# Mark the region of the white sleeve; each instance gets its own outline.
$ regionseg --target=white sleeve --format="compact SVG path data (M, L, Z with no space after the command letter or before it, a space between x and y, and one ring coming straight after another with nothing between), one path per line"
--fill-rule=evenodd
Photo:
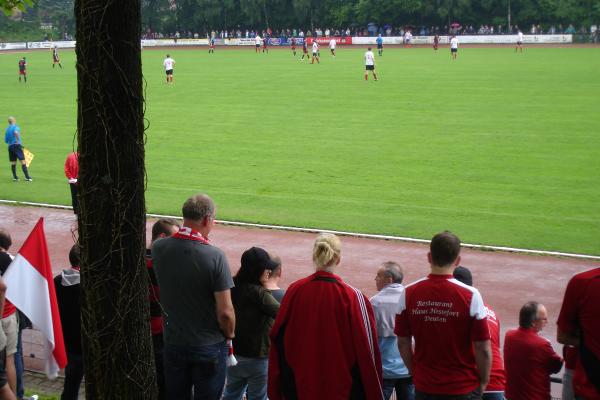
M477 289L473 288L473 295L471 300L470 311L470 316L476 318L477 320L481 320L487 317L487 314L482 297Z
M400 314L406 309L406 289L404 290L402 290L402 292L399 298L398 307L396 313L397 314L399 315Z

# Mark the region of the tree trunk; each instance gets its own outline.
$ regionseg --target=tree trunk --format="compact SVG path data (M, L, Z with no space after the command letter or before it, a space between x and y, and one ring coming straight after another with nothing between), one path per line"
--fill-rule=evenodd
M142 76L140 50L140 33L141 25L140 0L75 0L78 91L78 144L80 167L79 176L80 192L79 242L82 248L81 276L82 284L82 331L85 365L86 399L152 399L156 397L156 381L149 324L148 295L148 279L144 261L145 241L145 204L144 133Z

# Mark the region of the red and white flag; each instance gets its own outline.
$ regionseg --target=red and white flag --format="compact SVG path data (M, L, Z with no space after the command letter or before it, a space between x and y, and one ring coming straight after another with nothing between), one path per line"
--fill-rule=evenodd
M60 369L66 367L67 361L59 312L53 280L52 271L43 225L43 219L41 217L8 268L3 277L7 287L6 297L31 320L35 327L41 331L46 339L46 375L51 379L56 377Z

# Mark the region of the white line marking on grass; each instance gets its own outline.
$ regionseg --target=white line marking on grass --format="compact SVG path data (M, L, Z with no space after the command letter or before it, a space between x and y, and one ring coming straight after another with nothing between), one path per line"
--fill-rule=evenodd
M330 233L343 236L383 240L389 240L416 243L429 244L430 240L398 236L371 234L322 229L262 224L220 220L215 221L222 225L268 229L294 232L317 233ZM554 256L595 260L600 260L600 256L572 253L516 248L500 246L461 243L463 247L487 251L500 251L529 254L549 256ZM71 206L20 201L6 200L0 199L0 204L22 205L47 208L73 210ZM171 218L181 220L183 217L148 213L147 216L153 218Z

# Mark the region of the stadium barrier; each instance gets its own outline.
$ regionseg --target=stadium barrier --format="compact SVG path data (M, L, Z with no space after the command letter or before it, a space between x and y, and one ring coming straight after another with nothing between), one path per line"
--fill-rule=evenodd
M516 43L518 39L518 35L457 35L460 44L512 44ZM523 35L523 43L558 44L564 44L573 43L573 35L569 34L559 34L555 35ZM361 45L375 45L377 37L352 37L352 44ZM416 45L433 44L434 36L413 36L410 43ZM396 45L405 43L403 37L382 37L384 45ZM449 44L451 36L445 35L440 35L440 44Z
M49 49L54 47L63 48L75 48L75 41L43 41L41 42L28 42L0 43L0 51L13 50L40 49ZM518 35L462 35L458 37L460 44L513 44L517 42ZM208 46L210 40L203 38L201 39L143 39L141 43L143 47L165 47ZM569 44L574 42L574 34L556 34L554 35L524 35L523 39L524 43L549 44ZM318 37L317 42L321 45L328 45L331 39L335 39L338 45L376 45L376 37L349 37ZM229 39L215 39L215 44L221 46L255 46L254 38L233 38ZM417 45L433 44L433 36L413 36L410 43ZM268 38L268 44L272 46L289 46L292 41L288 38ZM403 44L403 37L382 37L384 45L398 45ZM312 45L313 38L295 38L296 44L301 46L306 39L307 44ZM584 40L577 41L593 42L598 40L597 36L587 35ZM448 44L451 36L443 35L440 39L440 44Z
M353 43L353 37L347 36L345 37L320 37L316 38L317 43L320 45L327 45L330 43L331 39L335 39L337 45L352 45ZM312 45L314 38L311 37L306 39L308 45Z

